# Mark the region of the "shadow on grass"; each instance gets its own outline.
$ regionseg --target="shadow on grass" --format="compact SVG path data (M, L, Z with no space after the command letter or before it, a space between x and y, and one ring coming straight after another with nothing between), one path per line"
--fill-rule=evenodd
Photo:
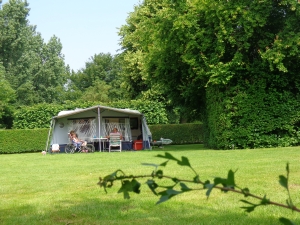
M52 205L52 208L45 212L39 209L35 209L30 205L17 206L13 209L5 211L0 209L0 224L29 224L33 225L42 224L159 224L170 224L174 225L189 224L203 224L207 225L222 224L237 224L241 225L245 224L262 224L266 225L271 224L280 224L277 218L266 215L262 217L256 217L255 213L247 214L241 210L236 213L228 212L225 207L221 210L216 210L205 206L205 201L201 207L193 205L193 202L180 202L172 200L164 204L156 205L148 198L143 198L132 200L124 200L119 198L104 201L99 199L84 199L80 202L76 202L71 200L67 201L63 200ZM294 222L298 224L300 219Z

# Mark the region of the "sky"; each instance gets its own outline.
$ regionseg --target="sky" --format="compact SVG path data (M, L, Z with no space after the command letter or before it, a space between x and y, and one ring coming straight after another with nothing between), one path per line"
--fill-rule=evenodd
M30 10L28 19L30 25L37 25L36 31L40 33L46 44L53 35L59 38L63 46L62 53L65 58L65 63L69 65L72 70L76 71L85 67L85 63L89 61L90 58L96 54L105 53L110 53L114 55L120 52L118 30L121 26L126 24L126 19L130 12L134 12L134 6L139 4L141 0L27 0ZM2 0L2 5L10 1L8 0Z

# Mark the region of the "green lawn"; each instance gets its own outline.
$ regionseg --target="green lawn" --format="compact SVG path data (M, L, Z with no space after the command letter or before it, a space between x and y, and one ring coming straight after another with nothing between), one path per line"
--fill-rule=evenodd
M236 183L241 187L248 187L253 193L263 197L265 194L273 201L285 203L287 196L285 191L278 183L278 175L286 175L285 169L286 163L290 162L290 184L291 194L295 205L300 206L300 147L247 150L235 150L225 151L207 150L201 145L184 145L180 146L167 146L163 149L157 148L151 151L124 152L83 154L57 154L44 156L40 153L0 155L1 174L0 181L0 224L133 224L228 224L273 224L280 224L278 218L283 216L291 219L300 225L300 213L293 213L289 210L273 206L260 207L250 214L244 212L240 207L245 205L240 200L244 197L231 193L224 194L215 189L207 201L204 191L197 191L186 193L162 204L154 205L158 200L147 187L142 179L141 195L132 194L130 200L124 200L122 194L116 194L119 187L117 182L107 195L97 184L100 176L106 176L117 169L121 169L129 174L150 174L154 168L141 165L141 163L161 163L165 160L153 156L168 151L176 157L187 156L202 180L213 180L214 176L226 177L229 169L236 170ZM166 175L192 179L194 175L190 169L170 162L164 170Z

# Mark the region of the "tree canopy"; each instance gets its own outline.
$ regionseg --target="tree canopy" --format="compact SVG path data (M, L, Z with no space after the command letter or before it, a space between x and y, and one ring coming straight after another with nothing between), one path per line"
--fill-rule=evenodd
M283 1L205 1L201 0L187 1L159 0L145 0L141 5L137 6L127 19L127 24L121 28L122 45L125 51L125 65L123 69L127 72L128 79L135 80L137 83L128 82L128 86L131 86L132 92L143 91L152 87L156 82L163 85L163 92L179 104L184 104L195 110L204 93L205 88L209 85L221 85L226 84L232 79L237 78L242 74L247 73L249 77L255 68L262 66L271 72L275 70L279 72L294 72L288 67L296 65L299 38L297 33L299 8L299 4L295 0Z
M66 74L67 72L64 61L64 57L61 52L62 45L57 37L53 36L48 43L44 43L40 33L36 33L36 27L29 24L28 17L30 9L27 1L15 0L11 0L3 5L0 11L0 59L6 72L5 78L16 92L18 104L32 104L44 102L54 102L60 100L61 92L66 81Z
M79 98L86 100L93 101L97 100L103 102L109 102L117 100L124 99L125 97L122 90L121 85L120 70L121 72L120 59L120 55L113 56L109 53L100 53L93 56L87 61L84 68L76 72L73 72L69 78L70 82L68 86L69 89L72 93L76 91L80 93Z

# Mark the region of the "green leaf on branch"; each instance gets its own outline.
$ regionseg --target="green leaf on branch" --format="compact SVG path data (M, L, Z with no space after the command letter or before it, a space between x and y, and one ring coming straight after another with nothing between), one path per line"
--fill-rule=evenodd
M164 158L167 159L175 161L179 162L178 161L178 159L177 159L170 154L171 153L165 152L165 155L158 154L156 157Z
M286 203L292 210L295 206L293 204L293 203L291 199L287 199L286 202Z
M161 166L165 167L169 161L168 159L166 162L160 164L160 166Z
M169 153L167 152L165 152L165 155L158 154L157 157L164 158L175 161L180 165L185 166L191 167L191 166L187 157L182 156L181 161L177 159Z
M228 174L227 179L222 178L218 177L217 176L214 180L214 185L217 186L218 184L222 184L223 187L226 188L226 189L222 189L222 191L227 192L229 191L227 189L234 189L235 185L234 172L231 170L229 170Z
M282 175L279 176L279 181L280 185L287 189L288 189L288 181L286 177Z
M282 224L287 225L297 225L294 223L290 220L286 218L282 217L280 218L279 219L279 220Z
M142 163L142 165L147 166L152 166L156 168L156 169L160 166L164 166L164 168L167 164L169 160L168 160L165 162L160 164L148 163Z
M196 175L193 180L195 184L196 183L200 183L201 182L199 176L200 175Z
M155 174L159 179L162 179L163 175L163 171L162 170L158 170Z
M239 200L247 204L252 205L250 206L245 206L240 208L245 209L245 211L249 213L255 210L256 207L260 205L254 204L246 200Z
M288 179L290 170L289 169L289 163L287 163L286 166L287 175L286 177L282 175L279 176L279 182L281 186L282 186L289 191L288 188Z
M175 177L171 179L174 183L178 183L179 181L179 179Z
M245 188L241 190L245 197L248 197L250 192L251 191L247 188Z
M286 168L287 174L288 176L290 171L289 168L289 163L287 163Z
M222 184L225 188L226 184L226 179L218 177L217 176L214 180L214 185L217 186L218 184Z
M266 194L261 201L261 205L266 205L270 204L270 200L266 198Z
M267 196L264 196L261 200L260 204L255 204L250 202L246 200L239 200L247 204L252 205L250 206L240 207L246 210L245 211L250 213L250 212L254 211L256 207L263 205L267 205L270 204L270 200L265 197Z
M236 186L235 181L234 175L235 173L231 170L229 170L228 175L227 181L227 185L231 187L232 188L234 188Z
M175 196L177 196L177 195L182 193L182 191L178 191L173 189L174 188L168 188L168 189L157 194L161 195L161 196L159 200L156 204L159 204L164 202L170 199Z
M134 178L131 182L132 190L134 193L139 194L140 192L140 188L141 184L135 179Z
M157 195L157 194L156 190L158 186L154 180L147 180L146 184L147 184L151 191L156 195Z
M179 161L178 162L179 165L191 167L191 166L187 157L182 156L181 160L182 159L183 160Z
M140 193L140 187L141 185L137 180L133 179L131 181L129 180L123 180L122 183L121 187L118 192L119 193L123 193L124 199L130 199L129 191L130 192L134 192L138 194Z
M185 192L193 190L191 189L188 187L187 187L185 183L180 183L181 188L182 192Z
M129 192L131 188L130 183L130 181L128 180L124 180L122 183L121 187L118 192L119 193L123 193L124 199L130 199L130 197Z
M246 210L244 211L249 213L253 211L254 211L257 206L255 204L255 206L241 207L242 208Z
M204 185L204 189L208 189L206 192L207 199L209 197L211 192L213 189L215 185L210 183L210 181L208 180L206 181L205 181Z
M113 182L117 179L117 174L118 172L122 172L124 174L122 170L116 170L116 171L106 176L102 179L100 176L99 181L97 184L101 187L103 187L106 193L107 193L106 187L107 188L111 188L113 186Z

